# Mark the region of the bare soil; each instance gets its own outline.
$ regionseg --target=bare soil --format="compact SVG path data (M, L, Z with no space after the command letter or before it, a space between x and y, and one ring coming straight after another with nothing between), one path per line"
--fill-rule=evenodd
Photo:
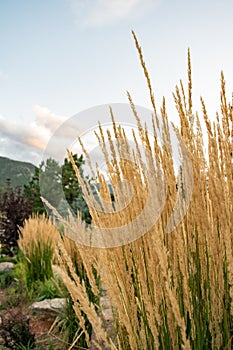
M43 311L43 313L40 313L33 311L29 308L29 304L26 300L22 300L18 303L16 299L10 295L10 287L4 289L0 289L0 349L7 350L11 348L4 348L4 340L2 335L5 334L5 324L10 321L14 323L20 321L20 316L25 322L25 319L29 327L29 332L35 336L36 345L35 350L45 350L51 348L51 345L53 345L52 349L62 350L63 346L61 346L61 340L56 329L56 333L53 326L57 316L54 312L50 311Z

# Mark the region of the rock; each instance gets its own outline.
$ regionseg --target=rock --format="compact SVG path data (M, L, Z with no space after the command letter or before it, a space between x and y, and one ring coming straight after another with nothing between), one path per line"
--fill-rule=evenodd
M66 303L66 299L64 298L56 298L52 299L46 299L42 301L33 303L30 308L35 311L40 312L47 310L48 311L56 311L54 312L61 310L65 307Z
M101 317L103 326L109 337L114 341L115 337L115 331L113 325L114 320L113 315L111 304L106 294L104 292L100 299L100 303L101 309L100 317ZM105 350L109 350L110 348L102 343L98 344L97 338L95 333L96 332L92 331L91 341L91 345L90 350L98 350L101 346L101 349ZM96 344L97 342L98 346Z
M14 268L15 264L11 262L1 262L0 265L0 272L5 271L7 272L8 271L12 270Z
M109 300L107 296L102 296L100 299L100 304L102 308L102 315L104 319L107 323L109 323L113 321L113 317L111 305Z
M101 304L102 308L107 309L111 308L111 305L109 300L107 296L101 296L100 299L100 306Z

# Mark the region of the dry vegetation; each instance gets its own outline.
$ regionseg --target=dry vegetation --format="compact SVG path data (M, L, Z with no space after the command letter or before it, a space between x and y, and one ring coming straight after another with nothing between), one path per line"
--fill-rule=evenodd
M102 349L104 344L112 349L231 349L233 333L233 167L232 161L233 147L233 111L226 99L225 82L223 74L221 76L221 114L217 114L215 124L209 120L204 102L201 98L203 116L208 135L208 154L204 155L204 147L200 116L193 113L190 53L188 51L188 88L186 93L182 83L176 89L174 97L180 120L180 125L176 131L181 137L192 165L192 174L185 164L185 155L183 151L182 177L177 175L174 170L169 131L169 124L164 100L160 113L162 117L162 125L159 125L163 143L159 145L157 131L158 127L157 112L150 81L139 44L134 36L136 45L147 82L153 109L154 143L149 142L147 130L141 123L129 94L129 101L134 112L140 137L140 142L135 138L135 145L142 144L146 154L147 161L143 163L140 152L131 152L123 128L117 127L112 115L114 134L104 135L101 125L97 136L101 142L115 196L115 209L110 212L111 198L107 185L103 177L99 173L100 193L103 211L98 204L94 205L88 190L88 183L83 182L74 163L75 170L82 186L93 218L93 228L86 228L80 219L71 218L66 221L60 218L64 227L64 237L58 241L56 252L57 263L54 268L63 281L72 297L75 311L88 341L89 337L85 327L84 313L92 325L96 338L96 347ZM89 294L85 284L77 274L75 265L83 265L94 295L99 296L98 274L112 307L113 319L112 325L107 327L100 307L89 300ZM184 194L190 191L190 178L193 179L192 197L185 216L172 232L168 233L166 229L176 201L178 189L179 204L182 211L186 204ZM137 231L151 222L151 213L158 212L164 193L166 193L165 202L162 212L143 236L138 238ZM87 242L90 236L94 245L101 236L102 242L115 242L115 248L106 249L96 248L74 242L83 241ZM125 195L130 194L130 188L126 186L122 192L117 191L117 183L123 178L130 180L134 193L131 203L125 203ZM138 239L119 247L116 235L126 231L111 229L125 226L129 240ZM112 137L117 141L118 149L112 145L110 154L106 153L105 142L112 142ZM143 210L145 214L134 226L131 224ZM150 198L150 210L143 209Z

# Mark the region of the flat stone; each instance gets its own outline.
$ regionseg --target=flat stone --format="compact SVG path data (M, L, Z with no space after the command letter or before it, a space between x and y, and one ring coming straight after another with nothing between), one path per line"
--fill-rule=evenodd
M9 271L13 269L15 265L14 263L10 262L1 262L0 265L0 272L3 271Z
M66 303L66 299L64 298L56 298L52 299L46 299L42 301L38 302L34 302L31 306L31 310L32 309L39 312L42 311L48 310L51 311L57 311L61 310L65 307Z

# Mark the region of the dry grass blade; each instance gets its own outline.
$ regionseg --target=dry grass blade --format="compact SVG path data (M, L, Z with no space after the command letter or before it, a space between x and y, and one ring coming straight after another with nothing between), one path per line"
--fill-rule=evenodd
M154 113L152 120L154 131L154 139L153 148L149 141L148 130L142 124L130 94L128 93L129 102L137 122L139 141L134 133L135 150L130 148L126 133L122 127L117 127L110 109L113 125L113 135L100 127L98 137L105 158L115 197L114 210L110 212L106 203L110 198L106 179L99 172L97 176L101 189L99 193L101 207L93 206L90 189L80 175L69 152L69 156L81 185L93 219L93 226L88 228L82 226L80 218L73 218L64 228L64 235L77 241L69 245L66 240L60 241L57 250L57 271L67 287L73 299L75 312L79 316L85 333L84 312L92 324L93 330L97 337L97 344L100 349L103 340L111 349L137 350L146 349L230 349L232 345L233 313L233 189L232 139L233 131L232 111L227 101L224 75L221 76L221 116L217 115L215 125L210 121L204 101L202 98L202 118L206 126L208 139L208 153L204 148L202 125L201 117L197 114L193 118L192 84L190 50L188 50L188 91L186 95L182 81L174 96L181 124L175 129L187 152L181 153L182 161L177 172L175 171L169 123L164 99L161 109L162 121L160 125L158 118L150 79L137 38L133 31L135 43L147 83ZM78 275L74 267L75 262L83 265L89 280L91 289L98 295L97 275L102 284L98 292L104 294L110 304L111 318L108 324L104 321L103 309L91 301L86 286ZM109 240L117 241L117 234L122 233L130 238L127 244L111 246L111 249L84 247L76 242L82 237L91 233L96 246L101 238L104 244ZM168 234L166 228L174 212L177 196L180 211L183 216L182 221L175 221L174 230ZM188 206L182 208L182 204L189 198L191 181L193 186L192 198ZM127 186L117 190L117 183L123 179L127 180ZM192 164L192 175L187 169L187 157ZM157 140L161 134L161 145ZM111 146L108 153L107 143Z

